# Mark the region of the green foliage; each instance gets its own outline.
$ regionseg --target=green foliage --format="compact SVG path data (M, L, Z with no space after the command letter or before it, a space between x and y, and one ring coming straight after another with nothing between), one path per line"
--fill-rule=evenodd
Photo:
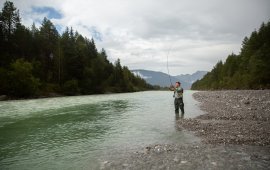
M109 61L105 50L98 51L95 44L94 39L87 39L71 28L67 28L60 36L54 25L49 19L45 18L42 22L41 27L37 28L33 22L31 29L24 27L20 22L19 12L12 2L6 1L0 15L0 82L0 94L11 95L15 97L29 97L37 95L48 95L56 93L61 93L69 95L103 93L120 92L128 92L152 89L154 88L142 79L132 74L127 67L122 66L119 59L113 64Z
M16 44L14 41L15 37L15 33L18 28L20 25L20 20L19 11L15 8L13 3L8 1L6 1L0 13L0 67L7 66L10 64L13 58L14 48L16 48Z
M1 81L0 86L0 94L8 94L9 92L9 79L8 81L9 77L8 74L9 74L8 70L4 68L1 68L0 66L0 83Z
M1 25L1 29L4 34L5 39L9 39L12 33L14 33L14 32L20 23L20 19L19 12L14 6L13 2L7 1L4 4L4 6L1 13L0 12Z
M79 94L79 92L78 81L74 79L71 79L73 80L66 81L63 86L63 90L64 94L69 95L74 95Z
M8 86L9 91L8 94L12 96L24 97L36 95L39 85L40 85L39 80L32 75L32 68L33 70L32 64L22 59L19 59L10 65L11 70L8 75L9 83L9 88Z
M258 31L254 31L249 38L245 37L243 41L241 51L239 55L232 54L228 56L224 64L222 62L218 62L216 66L212 70L212 71L205 75L204 78L193 83L192 89L197 90L222 89L261 89L270 88L270 22L266 23L268 24L263 23Z

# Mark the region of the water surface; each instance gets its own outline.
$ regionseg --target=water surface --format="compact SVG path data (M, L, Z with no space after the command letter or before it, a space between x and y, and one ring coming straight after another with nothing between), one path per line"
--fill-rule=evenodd
M162 143L180 143L182 144L195 142L199 140L189 133L177 130L175 123L175 118L172 92L160 91L150 91L146 92L103 95L96 95L69 97L63 97L43 99L8 101L0 102L0 169L86 169L98 167L100 159L104 154L124 150L130 150L151 144ZM184 97L185 109L185 118L190 118L202 114L198 107L198 103L192 97L193 91L185 91Z

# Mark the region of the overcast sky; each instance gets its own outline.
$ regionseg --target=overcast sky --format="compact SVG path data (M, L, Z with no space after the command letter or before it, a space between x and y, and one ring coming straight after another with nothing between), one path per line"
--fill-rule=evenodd
M122 65L126 65L131 69L147 69L157 71L168 72L166 67L168 54L170 74L175 75L188 73L192 73L198 70L211 70L217 61L225 59L232 52L238 54L240 50L242 41L245 36L249 36L252 31L259 28L262 22L267 22L270 18L270 0L192 0L96 0L13 0L14 4L20 11L23 24L29 26L34 22L39 25L43 18L47 17L56 25L58 30L62 33L66 26L71 26L80 33L89 38L94 37L99 51L103 46L109 55L109 59L113 62L118 58L120 58ZM5 0L0 0L2 7Z

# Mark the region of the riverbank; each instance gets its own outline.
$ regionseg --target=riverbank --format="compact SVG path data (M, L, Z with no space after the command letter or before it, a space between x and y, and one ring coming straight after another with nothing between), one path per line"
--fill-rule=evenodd
M37 99L50 98L59 97L63 97L68 96L63 94L57 93L49 93L45 95L30 96L26 97L17 97L5 95L0 95L0 101L7 101L18 100L22 100Z
M196 135L202 137L204 143L219 144L232 144L257 145L261 146L270 145L270 90L236 90L234 91L209 91L194 93L193 97L201 103L200 108L207 113L202 115L201 115L194 119L183 119L178 121L178 126L195 132Z
M102 93L98 93L84 94L80 94L68 95L61 93L51 93L39 95L26 97L17 97L5 95L0 95L0 101L8 101L23 100L40 99L52 98L61 97L72 97L83 96L96 95L100 95L117 94L134 93L138 92L151 91L163 91L161 90L137 90L139 91L135 91L125 92L126 91L120 92L110 92L110 91Z
M193 97L200 102L200 108L206 113L192 119L179 119L176 123L177 129L181 131L186 131L200 137L203 141L184 145L180 145L174 144L170 145L164 144L154 144L133 152L127 151L116 157L115 154L101 160L101 169L269 169L270 167L270 116L269 112L270 106L270 90L258 91L248 90L246 91L217 91L197 92L193 94Z
M148 146L138 151L132 152L128 151L125 153L120 154L108 155L109 159L101 161L100 165L100 169L104 169L108 170L113 169L130 169L134 170L149 169L153 170L160 169L165 170L170 169L174 170L175 169L187 170L192 169L192 170L211 169L220 169L224 170L233 169L269 169L270 165L270 160L269 147L255 146L223 145L200 144L194 145L169 145L163 144L161 145L154 145Z

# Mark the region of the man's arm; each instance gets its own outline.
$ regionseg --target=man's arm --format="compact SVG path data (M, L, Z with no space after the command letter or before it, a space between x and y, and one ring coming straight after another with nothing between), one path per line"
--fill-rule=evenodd
M181 87L181 92L184 93L184 89L182 88Z

